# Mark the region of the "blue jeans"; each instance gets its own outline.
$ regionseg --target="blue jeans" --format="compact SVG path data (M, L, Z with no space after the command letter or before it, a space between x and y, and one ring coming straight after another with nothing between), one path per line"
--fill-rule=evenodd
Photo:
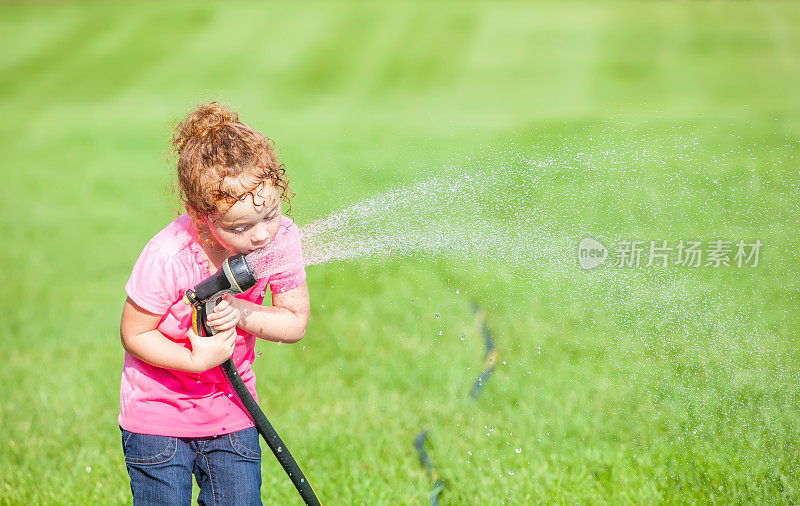
M254 427L214 437L186 438L137 434L121 429L123 449L135 505L190 505L192 496L192 474L200 487L198 499L199 505L261 505L260 493L261 481L261 456L258 432Z

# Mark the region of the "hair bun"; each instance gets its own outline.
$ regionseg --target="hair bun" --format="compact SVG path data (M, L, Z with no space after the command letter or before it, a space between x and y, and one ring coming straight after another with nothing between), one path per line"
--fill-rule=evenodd
M199 104L195 110L182 122L175 128L172 143L175 150L178 154L182 151L187 142L193 138L204 138L219 130L227 124L239 122L239 115L215 101L213 102Z

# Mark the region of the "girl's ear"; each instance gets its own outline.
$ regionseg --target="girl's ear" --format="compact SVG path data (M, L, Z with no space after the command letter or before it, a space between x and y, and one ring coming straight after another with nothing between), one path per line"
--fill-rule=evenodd
M187 203L186 205L185 203L185 209L190 218L194 221L198 216L199 218L199 214L194 207Z
M216 242L210 232L204 215L191 205L186 204L185 209L191 221L198 238L204 245L214 245Z
M196 229L200 230L207 227L207 222L206 218L203 213L199 211L190 204L185 204L185 209Z

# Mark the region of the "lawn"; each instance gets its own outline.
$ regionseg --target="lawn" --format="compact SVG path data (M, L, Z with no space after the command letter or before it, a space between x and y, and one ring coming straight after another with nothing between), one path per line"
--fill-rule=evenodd
M146 241L180 211L167 152L171 125L202 99L220 99L275 141L296 193L290 214L301 226L397 187L411 188L393 226L426 233L420 222L472 218L466 228L490 224L502 241L468 244L469 248L339 260L308 268L313 317L305 338L294 346L259 342L255 367L262 406L325 504L428 504L433 485L412 447L415 435L429 429L428 452L445 484L440 504L623 503L800 503L800 413L798 173L800 102L800 5L790 2L312 2L301 5L253 2L143 2L0 3L0 149L4 184L0 186L0 304L7 312L0 363L0 504L111 504L131 502L117 421L122 352L117 329L129 271ZM624 241L762 241L759 266L579 269L577 242L587 235L608 245ZM292 484L262 442L263 499L266 504L300 503ZM486 177L478 202L439 201L424 190L433 182L466 175ZM473 304L478 305L497 344L497 367L476 398L469 393L483 366L484 346Z

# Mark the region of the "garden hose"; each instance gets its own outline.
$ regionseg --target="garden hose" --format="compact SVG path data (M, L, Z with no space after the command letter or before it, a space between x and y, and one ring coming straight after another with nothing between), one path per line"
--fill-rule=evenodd
M470 394L473 399L477 397L483 385L487 382L497 363L497 351L494 339L486 321L485 311L481 309L477 303L473 303L473 311L480 323L480 332L485 342L485 355L481 373L474 382ZM444 492L444 482L431 460L425 448L425 441L430 431L424 429L414 438L414 446L418 453L419 460L428 473L430 479L433 483L433 488L430 494L431 506L438 506L439 496Z
M485 356L481 372L474 382L471 392L471 397L476 398L482 387L487 382L489 377L495 368L497 361L497 352L494 339L488 327L485 312L479 307L477 303L473 303L473 311L480 322L480 331L485 343Z
M427 453L424 445L428 434L428 430L422 430L416 437L414 441L414 446L418 452L420 461L428 473L429 477L434 483L434 487L430 495L430 499L432 506L438 506L438 498L444 489L444 484L442 480Z
M236 255L225 260L218 272L186 292L185 301L193 307L192 324L195 331L199 336L209 336L217 333L216 329L208 325L206 319L208 313L225 293L235 294L241 293L253 287L257 282L248 264L244 255ZM307 505L321 505L319 499L297 463L243 382L231 358L227 358L220 366L228 379L237 395L254 422L256 428L264 439Z

